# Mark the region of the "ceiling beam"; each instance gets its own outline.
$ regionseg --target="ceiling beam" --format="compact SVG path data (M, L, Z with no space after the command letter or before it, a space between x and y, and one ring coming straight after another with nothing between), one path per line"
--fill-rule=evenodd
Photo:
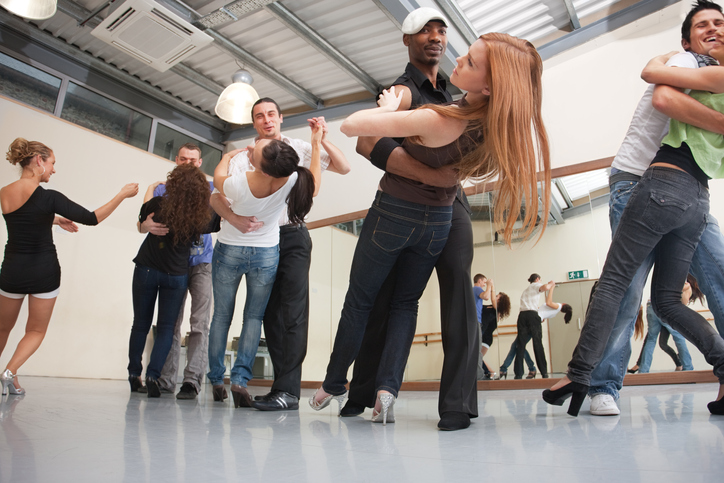
M572 0L563 0L568 13L570 20L571 27L575 30L580 29L581 27L580 21L574 6Z
M344 54L308 25L279 2L275 2L266 6L265 9L304 40L319 51L339 67L346 72L367 90L373 94L377 95L384 87L379 83Z
M221 131L226 130L226 123L218 118L207 113L136 77L81 50L77 47L69 44L63 40L40 30L32 24L27 23L0 9L0 22L6 25L41 45L50 48L83 65L88 69L120 82L151 98L163 103L189 117Z
M301 101L313 108L319 108L323 106L323 100L316 96L299 85L252 54L219 33L212 29L207 29L203 31L214 39L214 46L224 50L235 58L241 61L273 83L291 94ZM183 4L175 0L166 0L167 3L171 4L177 9L194 18L196 14Z
M436 3L454 26L464 38L469 45L471 45L479 38L479 34L473 25L469 21L464 13L460 8L457 2L449 0L436 0Z

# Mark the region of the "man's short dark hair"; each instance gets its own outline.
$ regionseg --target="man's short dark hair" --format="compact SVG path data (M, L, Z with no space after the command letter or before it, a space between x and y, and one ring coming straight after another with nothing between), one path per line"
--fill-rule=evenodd
M687 15L682 25L681 31L682 39L689 43L693 16L699 12L705 10L715 10L722 13L722 7L716 3L704 0L697 0L697 3L692 4L692 8Z
M474 283L478 283L481 279L487 278L484 275L479 273L474 276Z
M258 104L265 103L271 103L275 105L277 110L277 113L281 115L281 110L277 102L271 98L267 97L263 98L261 98L254 103L251 109L252 119L254 118L254 109Z
M196 150L199 154L199 158L201 158L201 154L202 152L200 147L193 143L189 142L187 142L180 147L177 153L178 156L178 153L183 149L192 150Z

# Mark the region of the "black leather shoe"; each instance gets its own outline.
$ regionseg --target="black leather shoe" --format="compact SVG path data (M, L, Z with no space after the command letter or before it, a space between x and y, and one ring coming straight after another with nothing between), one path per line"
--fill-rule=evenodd
M441 418L438 424L438 428L445 431L453 431L468 428L470 425L470 417L467 413L450 411L442 414Z
M298 410L299 406L298 401L300 400L295 396L283 391L275 391L265 399L257 400L252 402L252 407L264 411Z
M150 398L159 398L161 395L161 391L156 379L153 379L148 377L146 378L147 396Z
M360 415L365 411L365 406L351 400L348 400L343 408L341 409L340 414L341 417L352 417Z
M186 382L182 384L182 385L176 397L177 399L184 400L189 400L197 398L197 391L195 386L192 383Z
M253 399L256 401L265 400L267 400L272 397L274 391L270 391L269 393L262 395L255 395Z

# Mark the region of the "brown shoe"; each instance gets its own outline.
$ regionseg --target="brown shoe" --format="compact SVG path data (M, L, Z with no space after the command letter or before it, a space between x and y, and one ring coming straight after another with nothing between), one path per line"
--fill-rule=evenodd
M223 384L219 385L213 385L212 390L213 400L219 402L223 402L227 397L228 399L228 394Z
M248 391L246 387L240 386L241 385L231 384L231 391L234 402L235 408L242 407L252 407L252 398Z

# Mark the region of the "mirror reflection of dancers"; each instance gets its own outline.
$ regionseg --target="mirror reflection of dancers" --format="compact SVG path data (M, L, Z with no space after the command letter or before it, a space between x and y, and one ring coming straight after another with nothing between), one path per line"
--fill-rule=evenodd
M654 311L650 300L646 308L648 327L646 338L635 366L628 370L629 373L649 373L657 338L659 346L672 360L675 365L675 371L694 370L693 363L684 337L667 324L661 321ZM684 305L689 305L697 300L704 300L704 295L700 289L696 280L693 275L689 274L682 290L681 301ZM669 336L673 337L678 353L668 345Z
M485 278L485 291L478 295L478 300L490 300L491 304L481 304L480 322L481 336L481 343L480 368L484 373L483 380L495 379L495 374L491 372L484 360L484 358L493 342L493 334L497 327L499 321L508 317L511 309L511 304L509 296L502 292L496 294L493 279Z
M406 137L403 147L418 160L438 166L457 163L461 178L499 176L500 189L495 217L503 227L506 242L510 244L517 215L504 218L504 213L519 213L523 198L536 208L526 209L523 223L525 233L530 234L536 223L538 198L535 174L539 159L546 178L550 177L548 141L541 117L541 59L531 43L504 34L489 33L483 36L472 45L467 55L459 57L450 82L468 93L457 106L428 105L413 111L395 112L401 100L392 88L381 95L378 108L360 111L346 119L341 128L347 136L379 136ZM365 220L352 263L349 286L325 379L322 386L309 401L314 410L325 408L334 398L341 404L344 398L347 371L358 353L368 317L378 291L393 265L400 259L398 281L392 299L388 332L406 338L404 353L384 351L380 367L390 368L390 377L378 381L377 397L372 420L386 422L388 413L398 394L416 323L418 302L447 238L456 190L454 186L442 199L440 190L386 174ZM548 183L544 185L544 212L549 208Z
M78 232L75 222L87 225L97 225L111 214L124 199L135 196L138 192L138 183L127 184L113 199L93 212L89 211L73 202L57 191L43 189L39 183L47 183L55 172L56 159L52 150L42 143L18 138L11 143L5 159L22 168L20 179L0 189L0 202L8 233L5 254L0 271L0 355L6 345L9 335L17 320L24 298L28 294L28 317L25 332L0 379L3 394L23 395L26 391L19 385L16 375L17 371L39 347L46 333L57 297L59 293L61 272L52 235L52 228L54 224L70 232Z

